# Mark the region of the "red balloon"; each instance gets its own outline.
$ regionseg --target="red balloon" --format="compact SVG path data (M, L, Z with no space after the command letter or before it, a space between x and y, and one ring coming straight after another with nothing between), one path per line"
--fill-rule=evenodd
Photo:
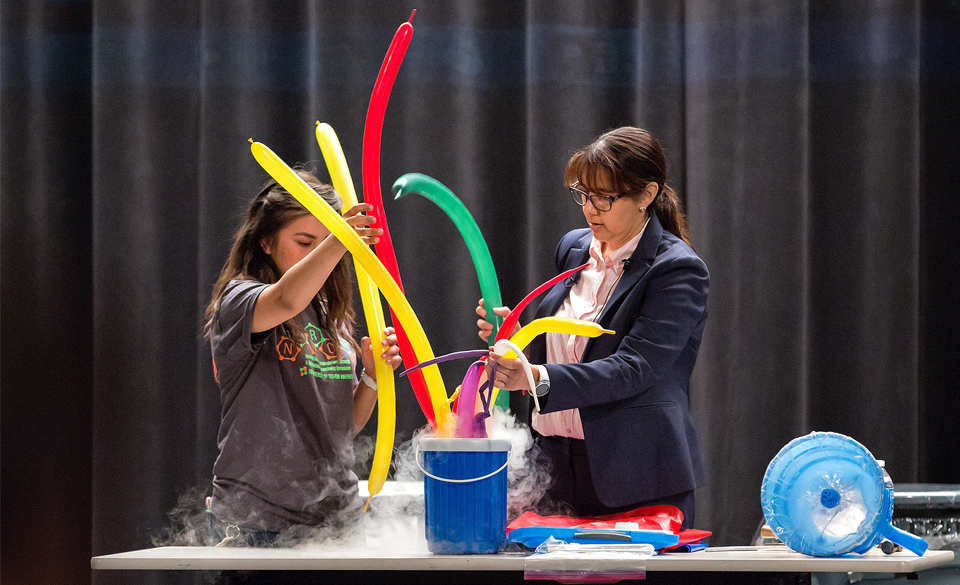
M375 226L384 231L375 247L378 257L402 291L403 289L396 257L383 206L380 178L380 160L382 129L387 103L400 66L413 33L412 20L415 14L415 9L409 19L399 27L386 54L375 84L368 109L364 130L362 153L362 178L364 202L373 205L371 213L377 219ZM410 381L419 404L431 426L437 428L433 408L422 370L415 370L409 374ZM409 369L419 363L408 337L391 307L391 316L404 364Z
M535 298L559 282L579 271L589 266L589 262L564 272L556 276L539 286L525 297L511 312L506 318L500 328L494 340L509 339L512 334L514 329L518 322L520 315L526 306Z

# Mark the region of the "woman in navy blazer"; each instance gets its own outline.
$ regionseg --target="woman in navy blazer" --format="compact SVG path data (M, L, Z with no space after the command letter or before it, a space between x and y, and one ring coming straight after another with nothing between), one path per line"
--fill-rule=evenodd
M537 318L558 314L588 318L615 332L579 342L556 333L538 337L528 348L542 416L563 411L561 425L534 422L538 444L554 481L541 504L541 511L559 511L585 516L613 513L653 504L675 504L684 514L683 528L691 528L694 520L694 490L704 483L703 466L690 409L689 386L707 315L708 269L690 245L677 194L665 183L666 161L659 143L648 131L626 126L607 133L574 154L566 166L565 181L577 203L581 204L589 227L571 231L560 240L555 264L559 273L590 261L590 266L549 290L536 312ZM519 361L490 354L497 363L496 386L506 389L531 391ZM480 319L481 337L488 339L491 326ZM495 308L493 312L506 317L509 308ZM486 316L482 299L476 313Z

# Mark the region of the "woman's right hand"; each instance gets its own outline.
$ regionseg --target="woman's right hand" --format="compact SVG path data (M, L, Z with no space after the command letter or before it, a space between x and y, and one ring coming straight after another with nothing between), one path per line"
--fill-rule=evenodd
M378 243L383 232L382 229L369 227L377 220L374 216L363 214L373 210L373 205L365 203L361 203L351 207L343 213L343 217L346 222L353 227L365 244L370 245Z
M477 322L479 329L479 337L489 344L489 339L493 329L493 325L485 320L487 312L484 306L484 299L480 298L476 311L477 315L481 317ZM493 312L504 319L512 313L510 307L494 307ZM517 325L511 335L519 330L519 325Z

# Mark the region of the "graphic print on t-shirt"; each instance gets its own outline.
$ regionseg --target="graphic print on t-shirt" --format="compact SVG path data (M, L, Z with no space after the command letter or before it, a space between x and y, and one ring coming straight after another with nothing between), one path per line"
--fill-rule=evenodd
M295 361L303 344L298 345L292 340L282 335L277 345L277 350L281 361L286 360Z
M281 338L277 346L278 357L281 362L285 360L296 362L301 353L304 357L303 366L298 369L301 376L308 374L321 379L351 379L353 375L353 365L349 359L340 359L336 352L336 347L332 340L327 338L321 329L309 322L305 328L307 335L305 343L298 344L285 336ZM340 346L350 353L350 345L342 339Z
M338 357L335 345L332 340L326 339L321 330L310 322L305 329L309 336L309 340L315 348L320 350L327 360L333 360Z

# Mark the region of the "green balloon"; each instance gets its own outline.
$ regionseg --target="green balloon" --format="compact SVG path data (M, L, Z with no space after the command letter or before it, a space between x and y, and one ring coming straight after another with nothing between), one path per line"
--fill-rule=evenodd
M494 340L503 319L493 313L492 308L502 306L498 278L488 248L476 222L461 200L449 189L438 181L428 176L418 173L407 173L397 179L392 187L395 199L399 199L409 193L419 193L440 207L455 224L463 237L473 261L478 277L482 296L488 309L486 320L493 325L492 339Z

